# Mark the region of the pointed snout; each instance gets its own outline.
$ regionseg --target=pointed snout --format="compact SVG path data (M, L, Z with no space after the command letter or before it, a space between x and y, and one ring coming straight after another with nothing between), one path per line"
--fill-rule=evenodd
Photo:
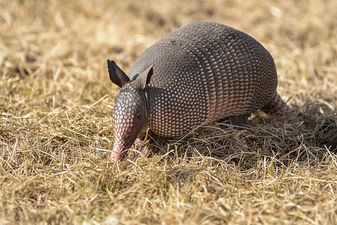
M113 151L110 155L109 159L111 160L109 161L113 161L113 162L122 160L125 156L126 155L125 153L127 152L115 152Z
M127 152L127 149L124 148L124 146L117 142L115 143L114 143L112 151L109 158L112 161L118 161L122 160L125 156Z
M109 159L112 161L120 161L122 158L122 154L114 152L112 152Z

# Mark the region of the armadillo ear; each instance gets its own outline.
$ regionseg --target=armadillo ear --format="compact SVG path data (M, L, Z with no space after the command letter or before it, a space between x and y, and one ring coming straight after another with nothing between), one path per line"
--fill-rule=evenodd
M108 58L107 62L109 75L110 79L112 82L113 83L120 87L122 87L122 86L130 81L129 77L119 68L113 60L109 60Z
M150 82L151 78L153 74L153 65L152 65L146 69L141 73L137 76L136 80L139 85L140 85L141 89L144 89Z

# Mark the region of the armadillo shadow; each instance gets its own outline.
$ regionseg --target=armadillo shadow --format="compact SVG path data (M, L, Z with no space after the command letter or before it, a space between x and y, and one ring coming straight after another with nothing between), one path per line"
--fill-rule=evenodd
M336 111L319 102L308 102L303 107L302 111L304 115L298 116L294 114L278 115L267 116L261 112L254 114L247 127L236 127L220 122L201 127L191 132L183 138L178 140L168 140L151 135L155 147L151 151L151 155L156 156L169 157L173 158L177 157L187 160L192 160L196 157L204 157L217 160L224 160L239 165L243 169L248 169L255 166L260 159L275 160L280 165L286 165L293 162L300 163L316 162L323 159L328 154L337 154L337 118Z

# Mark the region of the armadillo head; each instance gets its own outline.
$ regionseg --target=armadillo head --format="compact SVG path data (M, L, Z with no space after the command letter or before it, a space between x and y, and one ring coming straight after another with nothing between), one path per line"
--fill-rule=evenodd
M148 68L140 74L136 74L131 80L113 61L108 60L108 68L111 81L122 88L115 100L115 104L113 112L113 120L114 142L112 152L110 158L111 160L116 161L122 159L126 154L128 149L134 142L140 132L146 125L148 116L146 87L148 85L153 72L152 66Z

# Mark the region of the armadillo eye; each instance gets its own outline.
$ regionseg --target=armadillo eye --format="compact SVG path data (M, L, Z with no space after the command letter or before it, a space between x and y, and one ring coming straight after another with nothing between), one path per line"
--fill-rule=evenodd
M139 113L137 114L136 115L136 119L139 120L141 119L142 115L143 114Z

